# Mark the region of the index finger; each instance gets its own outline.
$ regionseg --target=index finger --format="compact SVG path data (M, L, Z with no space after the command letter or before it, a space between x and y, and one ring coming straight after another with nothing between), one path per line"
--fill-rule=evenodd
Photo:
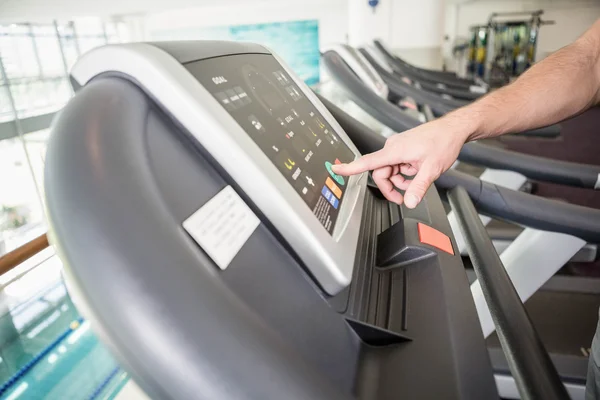
M358 174L386 166L391 165L391 160L384 148L373 153L367 154L356 160L346 164L342 164L332 165L332 171L337 174L344 176L348 176Z

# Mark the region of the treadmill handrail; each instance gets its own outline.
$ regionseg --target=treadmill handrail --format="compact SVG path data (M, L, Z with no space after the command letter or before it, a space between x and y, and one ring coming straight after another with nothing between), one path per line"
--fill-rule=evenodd
M388 86L391 92L399 96L406 97L413 97L417 103L423 103L429 105L440 114L444 114L460 107L470 104L468 101L457 99L447 99L438 94L425 91L410 85L404 82L396 76L390 73L377 64L370 54L362 49L359 50L374 67L377 72Z
M477 143L471 143L464 145L460 153L460 160L468 163L472 163L491 168L509 170L520 173L531 179L578 187L594 189L600 175L600 166L589 165L551 159L498 148L488 145Z
M423 89L417 88L406 83L392 73L386 70L364 49L358 49L374 68L388 86L390 92L395 95L401 97L410 97L420 104L427 104L438 114L445 114L460 107L470 104L472 102L462 99L447 99L436 93L433 93ZM517 133L518 135L549 138L554 138L560 135L561 129L559 125L556 124L548 126ZM424 88L426 87L421 83Z
M504 188L454 170L448 170L436 182L436 187L444 189L450 189L456 186L463 186L468 192L480 213L499 219L504 219L519 224L536 229L567 234L578 237L591 243L600 243L600 210L558 201Z
M474 83L461 81L457 78L452 78L436 76L426 72L418 71L412 68L409 68L395 56L389 53L379 41L375 40L374 42L376 47L386 56L393 69L396 69L414 79L418 81L420 79L435 83L440 83L453 88L469 91L471 86L475 85Z
M330 51L326 51L322 56L325 66L332 71L332 78L337 81L354 102L364 109L371 108L370 104L377 104L379 120L388 127L397 131L404 131L420 125L420 121L404 113L395 105L380 97L366 86L354 73L337 53Z
M570 399L561 380L508 275L466 190L459 186L448 191L448 198L458 220L460 229L463 234L471 261L496 328L502 349L506 356L510 370L517 383L517 387L522 399Z
M444 94L449 95L458 100L472 101L480 98L486 94L486 92L474 92L462 90L460 89L450 88L446 86L440 86L437 84L432 83L423 81L424 82L419 82L423 90L434 93Z
M449 190L459 185L466 189L479 212L492 217L509 221L536 229L567 234L578 237L591 243L600 243L600 210L562 202L541 197L500 187L455 170L448 170L437 179L435 183L438 188ZM361 153L370 153L381 149L385 144L386 139L329 102L320 98L352 140Z

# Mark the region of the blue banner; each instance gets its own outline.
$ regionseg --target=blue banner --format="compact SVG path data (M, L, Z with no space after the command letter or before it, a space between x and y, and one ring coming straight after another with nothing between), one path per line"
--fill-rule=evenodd
M173 30L153 32L151 36L153 40L225 40L242 41L258 43L268 47L278 54L291 68L295 73L309 85L319 83L319 64L320 60L319 45L319 32L317 19L301 21L280 22L220 27L210 27L188 28Z

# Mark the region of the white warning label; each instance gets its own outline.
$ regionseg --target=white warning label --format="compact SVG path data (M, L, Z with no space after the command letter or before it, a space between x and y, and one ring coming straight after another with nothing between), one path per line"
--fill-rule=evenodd
M231 186L227 186L183 222L183 227L223 271L225 270L259 224L259 220L253 212Z

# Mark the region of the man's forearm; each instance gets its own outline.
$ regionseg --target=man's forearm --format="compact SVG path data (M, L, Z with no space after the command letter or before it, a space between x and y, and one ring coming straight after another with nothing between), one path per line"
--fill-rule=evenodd
M535 65L513 83L488 95L476 102L447 115L448 123L453 124L468 124L465 140L474 140L537 128L555 123L582 112L600 101L600 19L593 27L574 43L558 51Z

